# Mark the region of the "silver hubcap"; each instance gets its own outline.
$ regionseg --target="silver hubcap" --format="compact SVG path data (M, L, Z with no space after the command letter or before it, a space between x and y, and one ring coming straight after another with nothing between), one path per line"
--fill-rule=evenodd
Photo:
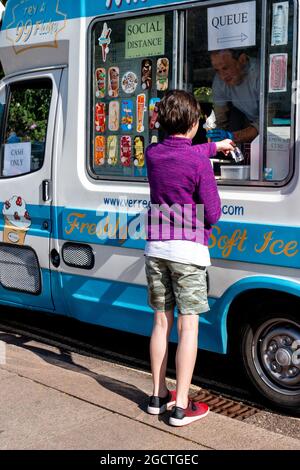
M254 364L260 376L269 387L276 391L286 395L298 395L300 391L300 325L287 319L282 318L270 320L265 322L259 327L254 336L252 346L252 356Z

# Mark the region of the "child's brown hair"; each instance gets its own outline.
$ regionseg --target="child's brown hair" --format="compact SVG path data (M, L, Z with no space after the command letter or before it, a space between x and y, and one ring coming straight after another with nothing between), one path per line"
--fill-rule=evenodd
M159 104L158 115L158 121L166 132L170 135L181 134L185 134L196 124L200 117L201 113L200 105L192 94L182 90L172 90L167 93Z

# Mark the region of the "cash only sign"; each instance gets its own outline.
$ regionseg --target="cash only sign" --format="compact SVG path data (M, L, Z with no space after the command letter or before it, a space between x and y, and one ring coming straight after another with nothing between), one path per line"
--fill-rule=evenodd
M210 51L233 48L254 46L256 43L256 1L250 1L252 2L238 3L216 7L208 8L207 12L208 20L208 50Z

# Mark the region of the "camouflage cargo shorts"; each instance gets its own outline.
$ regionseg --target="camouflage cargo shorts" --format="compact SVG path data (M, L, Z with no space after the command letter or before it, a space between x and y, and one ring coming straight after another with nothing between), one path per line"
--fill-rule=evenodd
M200 314L209 310L207 295L206 267L185 264L162 259L145 256L146 275L148 284L149 303L152 308L157 311L169 311L176 305L180 314Z

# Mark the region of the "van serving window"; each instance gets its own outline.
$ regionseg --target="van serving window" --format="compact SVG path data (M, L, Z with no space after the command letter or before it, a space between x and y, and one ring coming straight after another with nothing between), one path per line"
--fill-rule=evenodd
M292 88L296 55L295 47L296 41L294 29L295 14L293 1L280 2L276 1L265 2L259 0L195 7L185 11L185 28L186 40L184 76L185 87L194 93L202 107L202 118L195 143L231 138L237 143L237 151L228 157L218 154L212 161L216 177L222 184L262 184L266 185L281 184L287 181L293 172L293 160L292 149L294 121L293 117Z
M91 108L90 113L90 152L89 165L92 176L100 178L136 180L146 180L147 175L144 155L146 146L151 142L156 142L160 137L161 132L156 121L156 105L168 90L173 87L172 78L173 13L155 14L145 16L129 17L125 19L99 21L94 24L92 32Z
M144 156L146 145L162 138L164 134L157 128L155 106L168 89L181 87L193 93L199 101L202 109L202 117L194 144L231 138L237 143L236 151L226 157L221 153L211 160L219 184L280 186L288 182L294 171L294 154L293 147L295 119L295 106L292 87L295 83L296 55L296 32L295 25L297 13L293 0L285 1L248 0L244 1L203 5L199 2L178 10L180 27L173 28L173 12L158 13L154 10L152 14L118 19L96 21L92 28L91 104L89 134L89 162L90 174L95 178L114 179L143 180L147 177ZM172 77L173 66L172 58L177 48L179 52L174 69L177 79Z

